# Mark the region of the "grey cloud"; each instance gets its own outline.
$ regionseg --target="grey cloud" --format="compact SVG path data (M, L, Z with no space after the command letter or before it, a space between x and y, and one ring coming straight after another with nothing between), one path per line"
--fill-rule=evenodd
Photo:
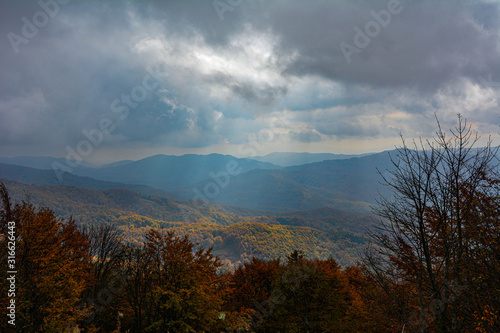
M231 91L245 100L253 104L264 106L271 106L279 98L287 94L287 87L274 87L267 85L261 87L257 87L247 82L234 82L230 85Z
M311 142L318 142L322 140L322 139L321 135L314 131L309 130L305 130L303 131L290 131L288 135L293 141L304 142L306 143Z
M380 134L380 130L376 125L363 123L354 119L352 120L340 120L332 122L328 122L320 123L316 124L315 128L322 134L332 135L340 138L353 137L365 138L370 137L376 137Z
M300 76L311 74L349 83L394 87L415 87L422 91L434 90L441 85L460 76L475 77L490 73L497 77L500 72L500 58L498 30L499 12L499 4L490 4L486 7L481 4L445 1L401 2L403 6L402 12L393 16L387 27L382 28L378 36L373 37L369 45L358 54L353 54L351 63L347 64L339 46L342 41L354 46L355 26L364 30L365 24L375 19L370 15L370 10L379 11L387 8L387 1L365 2L294 2L292 6L284 2L274 2L266 11L265 19L259 20L259 25L271 28L282 37L282 55L285 57L297 50L299 56L285 69L285 74ZM483 25L479 20L487 10L489 24Z

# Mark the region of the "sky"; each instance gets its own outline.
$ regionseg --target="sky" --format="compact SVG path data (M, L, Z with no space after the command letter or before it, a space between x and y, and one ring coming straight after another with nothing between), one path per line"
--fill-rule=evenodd
M490 136L498 143L500 138L500 1L273 1L230 0L202 1L81 1L74 0L0 1L0 156L29 155L63 157L72 151L88 161L103 162L141 158L155 154L218 153L246 157L276 152L322 152L355 154L392 149L400 143L400 134L406 138L431 137L436 131L436 116L444 129L453 128L459 112L484 139Z

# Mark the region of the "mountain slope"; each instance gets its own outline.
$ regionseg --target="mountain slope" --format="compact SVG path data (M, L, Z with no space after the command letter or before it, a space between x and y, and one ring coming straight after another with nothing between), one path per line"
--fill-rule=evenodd
M11 158L4 157L0 157L0 163L28 167L38 169L48 170L52 169L52 163L57 162L63 164L67 163L65 158L57 158L45 156L19 156ZM86 162L87 161L82 161L81 164L82 167L89 167L91 168L98 167L98 165Z
M284 176L301 184L317 187L341 193L349 200L359 200L374 204L379 197L379 192L387 194L384 188L380 183L382 180L379 171L386 175L387 170L392 170L393 166L390 157L390 153L394 155L394 151L369 155L364 157L341 160L332 160L286 168L282 171Z
M308 227L257 223L253 222L241 222L226 226L218 226L211 224L192 224L173 227L180 234L188 233L193 240L206 248L213 247L213 253L221 258L224 263L231 262L235 264L240 264L255 257L266 260L270 260L279 257L284 258L294 250L299 249L308 257L322 259L333 258L342 265L346 266L355 264L364 243L360 237L354 241L349 238L334 237L335 233L331 233Z
M0 164L0 178L36 185L58 185L77 186L90 189L101 190L116 188L126 189L149 195L155 195L160 197L180 200L184 199L181 196L171 193L163 191L159 189L143 185L134 185L103 181L87 177L83 177L67 173L65 173L61 183L56 174L53 170L44 170L6 164Z
M242 262L254 255L265 260L287 254L294 249L304 250L311 258L325 258L333 256L343 265L353 264L357 253L364 244L363 231L372 221L371 215L344 212L327 209L296 214L279 214L241 210L246 216L237 214L238 209L211 205L201 209L189 202L180 202L158 197L145 195L122 189L113 189L102 191L83 188L74 186L30 185L8 180L0 180L4 182L14 201L28 200L32 204L49 207L62 217L67 218L71 216L80 224L112 223L116 225L126 239L132 242L141 241L146 231L151 227L173 228L180 234L188 234L203 246L214 246L214 253L234 263Z
M324 188L315 187L298 182L279 170L254 170L231 179L227 187L219 189L216 196L211 199L210 192L213 187L214 182L208 181L200 183L193 187L202 193L207 194L202 199L211 202L223 205L227 205L241 207L258 210L266 210L279 212L298 211L310 210L325 207L340 209L351 211L369 211L370 207L369 203L358 201L353 195L352 198L347 198L343 193ZM187 196L188 192L179 192ZM207 185L212 182L212 187ZM206 189L211 189L208 191L203 191Z
M339 160L332 160L273 170L254 170L231 178L227 186L218 188L217 192L213 193L214 184L210 185L211 181L202 182L180 193L187 195L193 188L205 194L206 201L226 205L230 205L260 210L270 210L279 212L309 210L326 207L352 211L369 211L381 194L388 195L387 190L379 183L382 179L377 170L383 172L387 169L392 169L389 153L381 153L358 158Z
M186 223L195 222L206 222L218 224L229 224L240 221L244 218L221 207L209 205L203 208L199 208L189 202L176 201L151 195L142 194L126 189L117 189L97 190L73 186L39 185L31 185L0 178L16 201L27 200L35 205L51 207L58 215L68 218L72 215L79 223L103 223L118 222L119 218L130 213L142 216L148 219L161 221ZM121 212L118 216L115 212Z
M164 190L170 191L184 186L188 186L210 178L211 174L216 175L221 172L231 171L234 173L242 173L257 169L274 169L279 167L269 163L256 161L249 159L241 159L228 155L213 154L207 155L191 155L174 156L168 155L157 155L123 165L95 169L87 168L80 168L75 170L75 173L81 176L86 176L101 180L111 181L132 184L140 184L152 186Z

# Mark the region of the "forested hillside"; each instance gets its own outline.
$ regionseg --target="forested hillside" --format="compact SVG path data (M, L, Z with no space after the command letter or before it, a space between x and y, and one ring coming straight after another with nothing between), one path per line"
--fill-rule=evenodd
M39 186L4 180L15 202L28 201L38 206L51 207L55 213L64 218L72 218L80 225L104 224L116 226L126 240L136 244L144 240L144 236L151 227L166 228L174 228L178 234L188 234L205 248L214 247L213 251L231 267L242 263L254 256L261 259L269 259L285 255L293 249L302 249L309 258L325 258L332 257L345 266L354 264L358 259L363 245L366 228L373 222L374 218L370 213L355 213L325 208L307 212L281 214L215 205L200 207L189 201L181 202L149 195L140 194L126 189L110 189L103 191L70 186L44 185Z

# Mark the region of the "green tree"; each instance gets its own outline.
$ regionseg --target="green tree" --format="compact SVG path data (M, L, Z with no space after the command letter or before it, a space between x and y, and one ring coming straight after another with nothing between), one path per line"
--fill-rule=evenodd
M253 332L359 332L361 328L368 327L368 324L360 325L361 320L353 314L360 312L353 308L359 304L354 304L354 294L349 287L349 281L343 274L336 262L332 259L323 261L306 259L301 251L295 251L287 256L288 262L282 266L279 259L266 262L254 258L252 261L237 269L231 277L231 286L233 290L227 306L231 309L240 312L242 316L248 320L246 328Z
M347 312L352 302L351 297L341 276L339 267L334 260L321 261L317 260L313 261L298 257L296 253L289 256L289 262L284 270L274 283L274 289L271 299L271 303L274 309L272 320L275 330L290 332L348 332Z

